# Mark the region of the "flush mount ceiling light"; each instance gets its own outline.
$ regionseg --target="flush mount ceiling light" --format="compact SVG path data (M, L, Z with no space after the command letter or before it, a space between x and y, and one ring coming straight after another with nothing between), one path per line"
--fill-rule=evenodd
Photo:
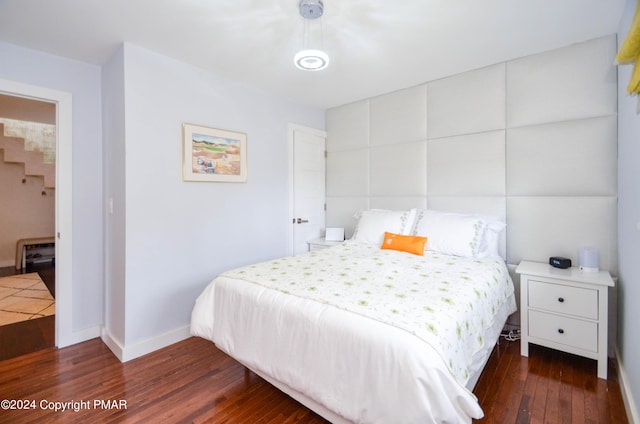
M329 57L325 52L318 48L311 48L310 22L321 17L323 13L324 7L322 0L301 0L299 4L299 13L305 19L304 36L304 49L298 52L294 57L294 64L300 69L310 71L316 71L321 70L327 67L329 63ZM322 27L320 23L320 47L322 44Z

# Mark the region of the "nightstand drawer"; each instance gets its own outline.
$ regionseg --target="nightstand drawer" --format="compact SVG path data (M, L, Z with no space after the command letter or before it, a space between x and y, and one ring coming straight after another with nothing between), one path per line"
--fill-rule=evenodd
M584 350L594 352L598 352L598 324L593 322L585 321L537 311L529 310L529 332L528 336L546 340Z
M342 243L344 241L328 241L324 239L326 238L317 238L319 239L315 239L307 241L308 247L309 245L309 250L310 252L322 250Z
M531 280L528 286L528 299L530 308L541 309L550 311L594 320L598 320L598 291L590 289L582 288L559 284L554 284Z

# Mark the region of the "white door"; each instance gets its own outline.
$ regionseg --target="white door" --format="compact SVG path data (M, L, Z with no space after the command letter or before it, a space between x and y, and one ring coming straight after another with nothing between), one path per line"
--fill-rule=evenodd
M290 234L289 253L293 255L309 251L307 241L324 235L325 225L325 187L326 161L325 154L326 132L296 125L290 125L290 217L289 221L291 230Z

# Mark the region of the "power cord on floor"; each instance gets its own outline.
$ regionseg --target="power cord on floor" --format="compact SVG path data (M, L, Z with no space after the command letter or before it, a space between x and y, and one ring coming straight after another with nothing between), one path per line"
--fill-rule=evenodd
M516 341L520 339L521 338L519 329L514 329L510 330L503 330L500 335L508 341Z

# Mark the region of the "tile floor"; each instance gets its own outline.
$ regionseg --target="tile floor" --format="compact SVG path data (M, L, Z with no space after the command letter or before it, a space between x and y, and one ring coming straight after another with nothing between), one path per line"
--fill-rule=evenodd
M55 301L37 273L22 274L0 278L0 325L4 325L35 318L43 317L55 314Z

